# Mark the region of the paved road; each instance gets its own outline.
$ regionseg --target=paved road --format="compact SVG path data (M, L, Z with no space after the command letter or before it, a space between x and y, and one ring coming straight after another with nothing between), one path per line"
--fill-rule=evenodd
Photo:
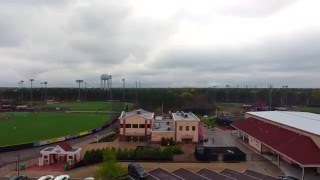
M39 157L40 153L41 150L45 148L51 146L55 146L53 145L47 145L43 146L31 148L20 150L12 151L8 152L0 153L0 167L4 166L4 165L12 163L17 161L17 157L16 154L20 154L20 161L23 161ZM96 138L95 136L96 134L100 135L100 136L112 131L115 125L116 121L113 121L110 126L99 132L94 134L89 135L75 139L70 140L66 141L72 145L76 145L81 143L90 142Z

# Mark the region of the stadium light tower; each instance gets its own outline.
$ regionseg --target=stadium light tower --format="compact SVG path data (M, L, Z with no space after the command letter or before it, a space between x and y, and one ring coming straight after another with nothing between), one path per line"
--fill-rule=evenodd
M32 87L34 79L29 79L30 83L30 93L31 107L33 104L33 98L32 89L33 91Z
M79 103L80 101L81 97L80 94L81 96L80 91L80 84L84 82L82 81L84 80L76 80L76 84L77 82L79 85L78 99Z

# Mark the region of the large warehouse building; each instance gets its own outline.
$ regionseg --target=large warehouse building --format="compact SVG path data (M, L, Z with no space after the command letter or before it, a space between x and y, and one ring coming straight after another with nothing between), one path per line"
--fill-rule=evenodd
M244 120L237 121L231 125L238 130L238 135L244 142L248 144L257 151L262 154L276 155L278 158L278 163L280 166L280 160L282 160L289 164L301 166L302 170L302 180L304 177L305 168L313 168L320 174L320 115L311 113L303 112L277 111L263 111L261 112L247 112Z

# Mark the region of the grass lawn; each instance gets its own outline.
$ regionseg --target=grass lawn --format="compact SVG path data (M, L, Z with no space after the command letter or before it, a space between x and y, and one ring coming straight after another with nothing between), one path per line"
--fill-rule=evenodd
M54 108L54 109L58 107L61 108L68 108L72 111L94 111L96 110L105 111L110 109L109 103L101 101L84 101L82 102L66 102L58 103L47 105L48 108ZM115 111L121 111L124 109L124 105L127 104L128 104L129 108L132 104L133 103L112 102L112 110Z
M14 117L13 119L5 120L0 120L0 146L11 145L36 141L59 137L70 134L77 133L96 128L108 121L108 114L82 113L61 113L45 112L37 113L21 112L17 112L13 113ZM0 114L0 117L5 115L6 114ZM10 113L6 115L9 115L12 113Z
M320 107L299 107L298 110L304 112L308 112L320 114Z

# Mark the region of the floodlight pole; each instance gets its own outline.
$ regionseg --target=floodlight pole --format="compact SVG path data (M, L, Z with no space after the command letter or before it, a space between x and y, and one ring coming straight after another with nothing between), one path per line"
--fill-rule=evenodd
M79 85L78 99L79 103L80 101L81 96L79 95L81 95L80 92L80 84L84 82L82 81L84 80L76 80L76 84L77 82Z
M23 101L23 82L25 81L21 80L20 82L21 88L20 87L21 91L21 104Z
M284 105L287 106L287 100L288 102L287 96L287 92L288 86L286 85L284 86L283 87L283 88L285 92L284 98L282 99L284 99L283 102Z
M33 106L33 97L32 90L32 86L34 79L30 79L30 84L31 82L30 87L30 92L31 90L30 94L31 106Z
M122 83L122 89L123 91L122 94L123 92L122 96L122 100L124 103L125 99L125 80L123 77L122 81L123 85Z
M21 82L18 82L19 87L18 88L18 96L20 103L21 101Z
M229 102L229 98L228 89L230 86L231 85L226 85L226 89L227 99L227 104Z
M84 85L85 83L85 97L84 97L86 102L87 99L86 97L87 91L86 86L87 88L87 83L85 81Z
M46 104L46 99L47 101L46 96L46 89L48 82L43 82L44 86L44 100Z
M267 87L269 87L269 107L271 110L272 102L272 88L273 86L271 84Z
M246 105L248 103L247 100L247 93L248 85L246 85Z

